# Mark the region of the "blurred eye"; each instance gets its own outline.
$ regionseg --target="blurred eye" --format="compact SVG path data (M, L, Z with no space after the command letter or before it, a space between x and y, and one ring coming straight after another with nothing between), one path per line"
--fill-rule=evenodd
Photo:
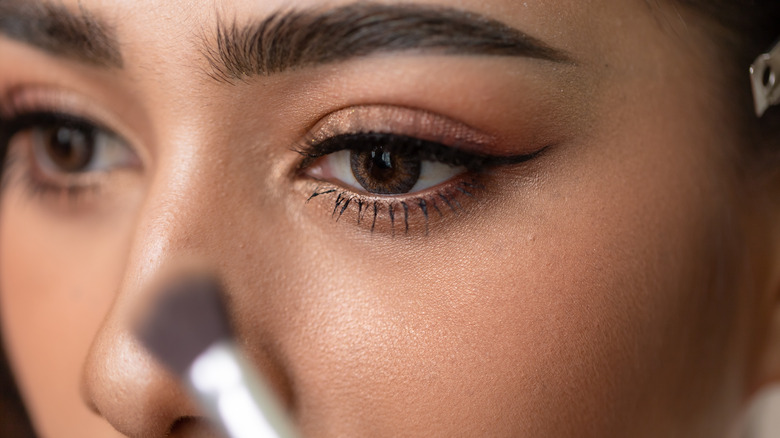
M445 162L446 158L442 154L437 160L437 154L430 150L432 143L406 138L383 135L369 139L358 137L345 137L338 139L338 147L334 143L329 146L342 148L324 155L309 169L309 173L313 176L342 184L356 190L381 195L399 195L420 192L443 183L465 172L466 167ZM444 145L436 145L437 148L446 149Z
M30 171L43 182L71 186L78 185L78 178L88 174L105 173L117 168L138 166L141 162L131 147L120 137L88 121L61 114L40 113L17 116L8 123L9 129L5 136L8 140L9 152L17 156L24 156Z
M127 169L140 169L142 164L134 149L119 136L89 121L61 113L30 113L13 116L3 127L2 137L8 150L7 170L3 176L6 180L22 182L32 195L52 195L52 201L71 201L80 199L80 195L90 193L106 187L109 182L106 177L116 170Z
M115 168L137 164L138 160L133 151L118 137L86 122L62 121L55 121L51 123L31 126L28 130L19 132L11 141L12 146L16 142L16 138L23 142L26 138L30 146L34 163L44 175L65 174L77 174L91 172L104 172Z

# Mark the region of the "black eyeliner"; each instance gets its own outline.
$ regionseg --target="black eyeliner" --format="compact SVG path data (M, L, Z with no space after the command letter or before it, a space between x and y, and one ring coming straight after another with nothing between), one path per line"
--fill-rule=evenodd
M102 131L109 135L114 136L113 131L107 129L96 123L81 117L54 111L34 111L15 115L3 123L4 127L2 135L2 144L5 148L8 143L19 132L36 127L45 127L60 126L71 129L94 133L98 131Z
M541 151L511 156L498 156L468 152L454 145L450 146L437 142L404 135L376 132L368 132L337 135L319 142L312 142L308 141L295 150L305 158L299 166L299 171L308 168L316 160L327 155L344 150L357 151L371 151L381 147L390 152L416 157L421 160L435 161L455 167L465 167L468 171L478 172L490 167L517 164L530 160L537 156Z

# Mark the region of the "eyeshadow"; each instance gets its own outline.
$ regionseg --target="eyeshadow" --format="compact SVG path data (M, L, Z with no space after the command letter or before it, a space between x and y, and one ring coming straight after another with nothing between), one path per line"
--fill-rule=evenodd
M462 123L446 117L422 110L403 107L383 105L372 105L370 106L361 106L335 112L327 116L314 126L305 140L307 144L316 144L339 135L372 132L391 132L396 135L407 136L444 144L474 153L486 153L496 141L494 137Z

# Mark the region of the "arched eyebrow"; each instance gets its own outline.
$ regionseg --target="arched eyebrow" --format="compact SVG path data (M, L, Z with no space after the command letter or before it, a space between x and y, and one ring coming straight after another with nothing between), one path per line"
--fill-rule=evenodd
M73 59L96 66L122 68L123 61L118 42L112 27L94 16L79 3L79 12L71 11L63 5L33 0L0 0L0 33L11 39L31 45L53 55Z
M239 26L234 22L218 24L215 38L205 44L205 53L214 77L226 81L283 72L287 70L331 63L374 54L404 51L432 52L449 55L478 55L526 57L561 63L574 63L568 54L501 22L475 13L447 7L411 4L396 5L359 2L335 8L277 12L254 24ZM123 64L119 43L112 26L97 18L79 3L79 12L74 12L61 5L37 0L0 0L0 34L36 47L56 56L66 57L97 66L122 68Z
M406 51L452 55L478 55L527 57L561 63L574 63L568 54L501 22L475 13L447 7L412 4L384 4L359 2L329 9L312 9L277 12L258 22L240 26L235 22L218 24L215 37L206 39L206 56L212 68L212 76L219 80L228 81L283 72L289 70L337 62L373 54Z

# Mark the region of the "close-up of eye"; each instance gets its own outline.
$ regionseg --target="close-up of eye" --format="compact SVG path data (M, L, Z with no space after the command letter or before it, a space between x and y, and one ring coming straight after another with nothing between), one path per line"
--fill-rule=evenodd
M387 220L391 234L395 234L397 223L406 234L417 217L422 217L420 228L425 234L429 234L431 217L442 218L445 214L458 213L463 209L465 198L477 204L487 182L482 178L503 167L511 167L531 160L541 154L546 148L541 148L529 153L512 156L494 156L476 153L443 143L395 133L368 132L333 135L320 141L306 142L299 152L305 157L300 169L304 176L321 183L309 196L309 200L319 197L330 197L333 201L331 216L340 219L352 208L356 223L368 225L373 233L378 221Z
M466 164L459 161L469 161L469 156L455 157L453 153L447 154L447 146L417 139L389 134L355 134L330 139L317 147L330 150L340 147L344 149L328 153L307 169L309 176L343 185L351 189L378 195L395 195L414 194L439 185L467 171ZM450 160L443 157L450 154Z
M426 235L438 227L433 222L468 211L484 203L488 189L501 194L502 175L514 174L532 178L533 172L522 164L532 161L554 146L554 142L546 143L517 140L509 147L502 144L497 138L462 121L417 108L385 105L367 105L338 110L321 118L294 150L303 157L298 169L298 177L315 183L306 195L308 200L329 201L328 211L337 221L347 218L371 231L382 230L393 236L398 231L408 234L417 230ZM516 154L498 153L509 149Z
M33 193L63 193L74 195L81 191L95 189L100 183L100 177L120 168L134 168L140 165L138 157L127 143L115 134L86 120L65 114L49 113L31 113L12 117L6 125L4 136L8 154L8 175L24 174L22 179Z

